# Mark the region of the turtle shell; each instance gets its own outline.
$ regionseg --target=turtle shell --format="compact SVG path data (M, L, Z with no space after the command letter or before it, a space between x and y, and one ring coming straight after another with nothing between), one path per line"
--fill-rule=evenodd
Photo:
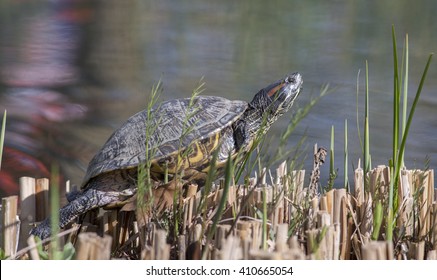
M147 121L148 111L144 110L132 116L119 128L112 134L105 144L90 162L81 187L85 187L90 179L99 175L116 170L134 168L146 161L146 140L147 122L151 131L149 139L148 152L154 154L152 161L153 165L152 169L158 173L164 170L159 165L165 161L170 162L170 172L177 172L172 169L171 162L175 161L180 152L190 146L197 147L197 151L188 153L188 162L184 166L208 163L212 150L217 147L223 130L227 128L241 116L247 107L247 102L241 101L232 101L221 97L199 96L193 99L176 99L164 102L151 110L152 119Z

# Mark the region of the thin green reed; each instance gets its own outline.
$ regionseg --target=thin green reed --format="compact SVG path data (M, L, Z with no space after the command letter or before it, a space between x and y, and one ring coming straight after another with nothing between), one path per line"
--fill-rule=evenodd
M206 245L209 244L213 236L216 232L217 226L222 216L226 206L228 200L229 190L231 184L233 180L234 172L234 166L231 153L229 155L226 163L225 172L225 176L224 185L222 195L218 207L217 211L213 218L213 222L209 231L206 237ZM206 259L208 252L208 245L204 247L202 254L202 259Z
M51 255L51 259L60 259L59 253L60 245L58 234L59 234L59 210L60 206L59 197L59 168L57 164L52 165L50 184L50 194L51 228L51 234L52 238L50 244Z
M330 168L328 185L326 191L327 191L331 190L334 186L334 182L337 174L335 169L334 162L335 151L334 148L335 133L334 126L331 126L331 130L330 147Z
M345 187L346 191L350 191L349 189L348 170L348 126L347 119L345 119L344 126L344 189Z
M160 79L157 84L152 87L147 106L147 111L145 128L145 162L139 165L138 170L137 211L139 211L143 214L148 211L153 203L152 186L151 174L150 172L152 165L153 158L154 158L157 151L157 147L153 142L152 136L156 131L158 129L161 122L161 116L157 116L154 112L159 109L154 107L158 102L160 95L162 92L162 83ZM148 197L147 201L144 200L145 196Z
M409 59L409 55L408 38L408 34L406 34L405 39L405 50L404 54L405 62L405 71L403 79L403 100L402 121L402 135L405 135L405 131L407 118L407 109L408 89L408 79ZM404 156L402 154L401 160L402 166L405 166L404 160Z
M2 158L4 143L5 133L6 119L7 115L7 111L5 109L3 117L1 130L0 133L0 169L1 171L1 166Z
M400 104L400 98L401 92L398 69L398 61L395 31L393 25L392 30L393 49L394 63L394 93L393 116L393 156L391 162L391 177L389 191L389 197L388 214L386 232L386 239L390 241L393 239L393 235L394 213L397 208L397 196L393 195L397 193L400 172L403 166L403 161L405 150L406 141L414 114L426 77L432 59L433 53L430 54L419 84L414 100L407 118L406 113L407 104L404 104L404 112L406 121L403 125L402 131L401 142L399 147L399 130L400 126L399 122ZM406 39L405 50L406 64L405 75L408 74L408 36ZM406 99L408 84L408 77L406 75L403 79L404 83L404 103L406 103Z
M366 64L365 85L365 96L364 129L364 145L363 149L364 171L365 177L366 179L366 175L370 170L371 166L370 147L370 140L369 119L369 86L368 63L366 59ZM364 183L365 189L368 189L368 180L364 179Z

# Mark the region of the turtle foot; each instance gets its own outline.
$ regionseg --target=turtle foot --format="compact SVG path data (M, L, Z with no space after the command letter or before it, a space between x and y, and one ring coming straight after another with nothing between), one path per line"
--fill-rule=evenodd
M47 239L51 234L51 228L49 219L46 219L40 224L36 227L31 230L30 233L30 234L38 237L42 240Z

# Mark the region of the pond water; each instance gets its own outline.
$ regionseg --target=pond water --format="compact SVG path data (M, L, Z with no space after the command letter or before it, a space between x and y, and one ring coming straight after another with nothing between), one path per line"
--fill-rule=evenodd
M304 89L295 106L303 107L319 94L322 87L328 83L331 92L316 104L305 119L300 122L289 141L290 149L305 135L306 157L303 162L306 169L311 169L311 153L313 144L329 148L331 126L335 127L335 163L340 171L338 185L342 185L344 120L348 119L350 171L362 155L357 127L357 109L361 130L363 125L364 79L366 59L369 67L371 155L374 166L387 163L392 153L392 124L393 68L391 28L395 26L400 54L405 34L409 35L409 104L411 104L429 53L437 51L437 3L433 1L286 1L183 1L81 1L3 1L0 5L0 110L8 109L5 156L0 177L1 196L16 192L16 176L47 176L53 162L59 163L64 176L79 185L88 162L114 129L131 115L145 108L150 89L158 80L163 80L162 100L189 97L201 78L206 84L203 94L250 101L258 90L292 72L301 72L304 80ZM408 168L425 168L428 157L430 168L437 168L437 62L433 61L413 121L406 149L405 159ZM273 140L286 128L292 112L275 123L268 135ZM327 163L322 172L322 184L326 184L328 168ZM360 85L357 103L357 79Z

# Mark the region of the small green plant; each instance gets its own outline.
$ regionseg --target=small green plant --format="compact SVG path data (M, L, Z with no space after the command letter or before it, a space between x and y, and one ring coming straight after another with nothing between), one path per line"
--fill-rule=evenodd
M202 77L192 93L186 110L184 119L182 121L182 128L181 135L179 139L178 155L176 162L176 173L173 179L175 184L179 182L183 182L183 174L185 165L189 164L189 156L193 150L192 142L187 145L186 141L187 137L192 133L196 126L199 120L196 117L200 109L199 105L197 103L197 98L204 90L205 82L203 82L203 77ZM178 236L180 232L179 226L180 222L183 218L183 207L179 203L182 193L176 188L177 191L174 193L173 202L173 214L174 236Z
M318 251L325 237L328 230L328 227L324 226L325 227L322 227L320 232L310 240L308 240L308 243L311 244L311 249L310 253L313 254L317 254ZM315 257L319 257L321 256L317 256Z
M0 260L5 260L7 257L4 250L2 249L4 248L0 248Z
M386 239L390 241L393 239L393 226L395 222L394 214L397 210L398 203L397 192L400 174L400 172L403 167L403 162L406 142L414 114L427 74L433 56L432 52L429 56L416 93L414 100L407 118L406 113L407 104L404 105L403 119L407 121L403 125L402 131L400 128L400 113L401 91L401 82L402 78L399 74L397 48L395 31L393 25L392 30L394 69L393 120L393 153L390 166L391 168L391 173L389 192L389 197L388 212L386 232ZM407 90L408 86L408 69L405 69L403 80L404 82L404 101L406 101ZM406 63L406 67L408 67L408 37L406 37L405 51ZM400 130L403 133L400 135Z
M152 143L152 136L159 127L161 121L160 117L154 114L154 110L155 106L158 102L162 89L162 83L160 79L157 84L153 86L149 98L147 105L146 127L145 136L145 161L138 166L138 179L137 202L137 210L144 216L152 207L154 200L152 193L153 186L152 181L151 174L152 162L156 154L158 147ZM147 201L143 201L145 197L149 197Z
M57 164L53 164L51 169L50 188L50 212L51 234L49 245L49 251L44 249L43 242L39 237L35 237L36 247L40 259L45 260L70 260L74 258L75 254L75 249L72 243L68 242L62 247L61 247L59 238L60 234L59 221L59 208L60 203L59 190L59 168Z
M36 236L36 248L40 259L43 260L48 260L52 259L55 260L70 260L74 259L76 253L75 248L71 242L66 243L63 248L62 251L58 250L53 255L53 251L50 255L48 251L44 250L43 244L40 239Z

